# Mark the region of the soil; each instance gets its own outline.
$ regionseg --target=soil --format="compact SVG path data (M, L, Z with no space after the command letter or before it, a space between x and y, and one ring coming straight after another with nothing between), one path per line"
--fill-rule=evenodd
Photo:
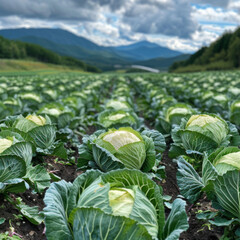
M10 222L11 220L11 225L14 229L14 232L23 240L34 240L38 239L40 240L44 240L47 238L43 235L44 229L44 224L42 224L38 225L38 226L31 223L25 218L20 219L15 216L19 216L19 211L11 204L2 198L1 200L0 198L0 205L1 207L0 212L1 212L0 216L6 219L4 223L0 225L0 233L5 233L3 232L9 231L10 233ZM12 194L10 195L13 200L17 197L21 197L22 198L24 203L30 206L38 206L40 211L42 210L44 206L43 199L43 195L38 194L34 194L29 190L27 190L27 191L21 194Z

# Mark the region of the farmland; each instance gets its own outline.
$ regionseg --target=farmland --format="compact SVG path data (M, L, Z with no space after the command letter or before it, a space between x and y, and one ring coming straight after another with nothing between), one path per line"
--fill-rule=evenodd
M79 239L169 239L240 239L240 172L240 135L240 71L235 71L224 72L206 72L186 74L82 74L75 72L69 73L33 75L0 76L0 204L0 239L50 239L68 240Z

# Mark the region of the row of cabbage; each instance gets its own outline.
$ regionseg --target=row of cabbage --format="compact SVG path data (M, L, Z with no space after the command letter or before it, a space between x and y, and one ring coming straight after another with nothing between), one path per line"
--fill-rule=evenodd
M2 77L0 80L1 100L0 149L0 194L17 208L21 213L25 217L34 224L40 224L43 220L43 214L38 212L38 207L30 207L22 202L21 198L14 199L10 197L10 193L20 193L30 189L36 193L43 193L44 190L49 187L52 181L58 181L61 179L52 172L48 172L44 166L44 161L46 156L52 156L68 160L72 153L71 149L66 149L66 143L74 136L74 131L84 131L85 123L87 116L96 103L98 95L105 94L102 87L103 81L108 85L109 79L99 81L98 78L94 78L90 77L87 79L81 76L62 76L52 76L47 78L31 77L20 77L6 78Z
M189 202L194 203L198 200L203 193L207 195L208 199L212 201L212 207L219 211L210 212L210 211L200 214L199 218L207 220L212 224L219 226L227 226L231 231L226 231L225 234L231 236L239 237L240 210L240 196L239 192L240 186L240 148L239 150L240 141L238 129L239 129L237 103L240 101L235 99L240 95L239 84L239 72L232 73L207 74L207 73L187 75L168 75L149 78L149 76L137 77L133 77L132 80L137 91L142 97L142 107L145 111L147 116L152 122L156 129L164 133L171 143L170 145L169 156L174 159L178 165L177 181L181 193ZM226 99L225 106L220 100L221 99ZM204 100L208 94L208 102ZM151 106L150 110L147 109Z
M129 87L130 82L128 78L119 78L104 76L69 76L60 75L47 77L26 77L0 78L1 101L0 164L0 193L10 202L30 221L35 224L45 223L47 239L135 239L179 239L180 233L188 228L187 217L185 210L185 202L179 198L173 202L171 212L165 221L164 198L162 188L153 181L153 177L160 179L164 174L164 167L160 166L161 154L165 149L166 145L164 137L159 131L146 129L142 119L137 116L134 102L133 93ZM46 156L52 156L68 160L72 151L65 148L68 142L79 148L78 168L84 170L90 168L86 173L79 175L73 183L67 182L45 169L43 165ZM44 200L46 206L40 214L38 208L25 205L19 197L15 200L10 197L10 193L19 193L30 189L41 194L47 189ZM83 137L83 144L79 145L79 137L92 125L99 129L92 135ZM109 88L112 88L111 99L102 100L109 95Z
M162 188L155 183L151 178L161 176L162 169L159 165L161 154L165 149L166 145L164 137L159 131L146 129L142 119L137 116L129 78L119 78L114 81L110 98L104 100L97 115L97 121L95 125L98 129L91 135L86 135L82 138L83 143L79 146L78 168L83 169L91 169L78 176L73 183L62 181L52 184L47 191L44 199L46 206L44 210L46 229L46 235L48 239L142 239L179 239L180 233L188 228L187 217L185 210L185 202L181 199L177 199L173 202L171 212L165 221L164 198Z

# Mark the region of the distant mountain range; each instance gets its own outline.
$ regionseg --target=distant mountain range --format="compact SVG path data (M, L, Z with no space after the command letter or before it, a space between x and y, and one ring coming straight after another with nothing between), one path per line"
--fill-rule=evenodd
M52 51L64 56L70 56L85 61L86 63L94 65L104 70L111 70L116 65L124 67L134 64L142 64L147 63L149 67L154 67L160 69L167 69L173 62L177 56L177 60L185 60L190 56L170 49L147 41L143 41L132 44L126 46L108 47L98 45L87 39L76 35L65 30L59 29L35 28L20 28L18 29L8 29L0 30L0 35L8 39L37 44ZM160 66L164 64L164 68Z

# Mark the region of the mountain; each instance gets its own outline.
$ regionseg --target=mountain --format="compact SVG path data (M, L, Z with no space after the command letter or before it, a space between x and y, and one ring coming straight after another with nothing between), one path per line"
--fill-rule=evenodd
M169 67L175 62L186 60L192 55L188 54L183 54L178 56L170 58L156 58L144 61L139 61L134 64L139 65L140 65L149 67L154 68L161 70L165 70L164 71L168 70Z
M86 64L80 60L67 56L61 56L58 54L54 52L44 48L38 45L17 41L7 39L0 36L0 59L9 59L28 60L44 62L45 63L58 65L67 66L80 69L91 72L100 72L98 71L100 70L93 66Z
M188 72L195 71L218 70L225 70L237 68L240 68L240 27L234 32L228 32L224 33L221 37L212 43L211 43L209 47L203 47L189 58L189 59L184 61L176 62L171 66L170 71L175 72Z
M112 48L117 54L123 57L130 58L136 60L147 60L155 58L161 58L159 57L165 58L169 58L177 56L182 55L182 53L177 51L172 50L168 48L160 46L157 44L146 41L142 41L136 43L125 46L120 46Z
M112 70L116 64L124 67L128 66L137 61L142 61L160 57L163 58L170 58L181 55L182 53L160 46L157 44L146 41L137 42L126 46L108 47L98 45L89 40L62 29L33 28L21 28L17 29L8 29L0 30L0 36L14 40L19 40L25 42L37 44L41 46L57 53L63 56L70 56L82 60L87 63L94 65L104 70Z

